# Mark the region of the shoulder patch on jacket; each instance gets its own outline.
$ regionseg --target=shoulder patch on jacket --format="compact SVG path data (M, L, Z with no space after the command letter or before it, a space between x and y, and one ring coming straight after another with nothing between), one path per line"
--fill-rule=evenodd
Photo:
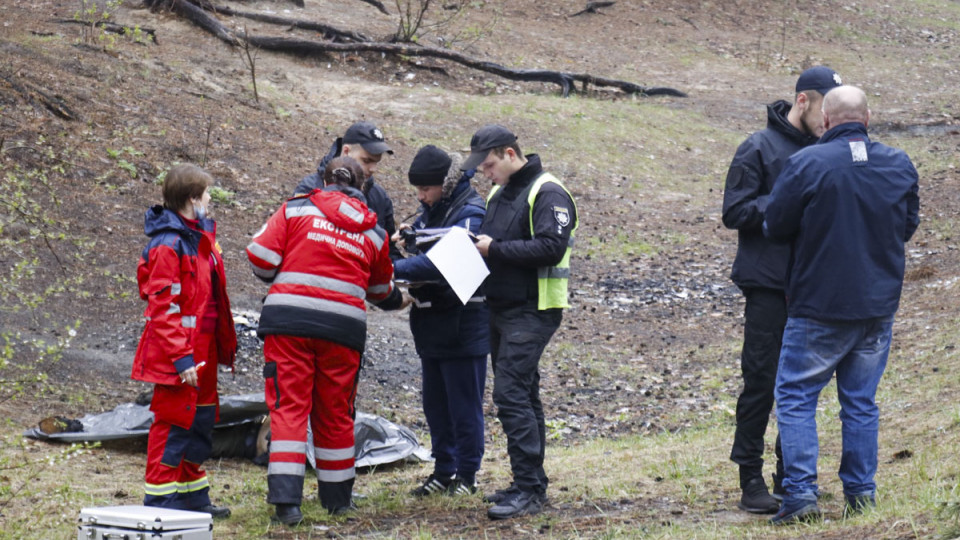
M852 161L855 163L868 161L868 156L866 146L864 141L859 139L850 139L849 144Z
M566 227L570 222L570 213L568 208L558 206L554 206L553 211L555 219L561 227Z

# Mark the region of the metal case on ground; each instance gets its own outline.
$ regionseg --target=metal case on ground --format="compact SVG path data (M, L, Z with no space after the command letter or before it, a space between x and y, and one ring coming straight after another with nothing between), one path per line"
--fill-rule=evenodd
M212 540L213 517L207 513L141 506L111 506L103 507L83 508L80 513L77 540Z

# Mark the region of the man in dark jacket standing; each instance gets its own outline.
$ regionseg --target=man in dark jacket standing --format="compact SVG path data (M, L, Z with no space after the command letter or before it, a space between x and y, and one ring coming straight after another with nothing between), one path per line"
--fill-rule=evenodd
M396 230L393 203L385 190L375 182L373 175L385 152L392 156L393 152L387 144L381 131L371 122L357 122L350 126L343 137L337 138L319 164L316 171L303 178L294 190L294 195L308 194L315 189L323 187L324 172L328 163L335 157L344 156L351 157L359 163L366 177L362 189L368 208L377 214L377 225L384 229L390 239ZM395 259L401 256L394 243L390 242L390 258Z
M783 99L768 106L768 123L766 129L755 133L740 145L729 168L724 193L722 221L726 227L738 230L738 249L731 276L745 296L745 319L741 366L744 385L737 403L735 432L730 459L738 464L742 495L738 507L753 513L775 513L780 505L769 493L762 472L765 434L773 404L773 392L786 314L785 284L790 246L779 245L764 238L761 227L770 193L785 162L795 152L814 143L823 132L821 106L823 95L841 84L840 77L830 68L818 66L804 71L798 79L793 105ZM778 435L776 446L778 459L774 481L774 496L782 493L780 483L783 473Z
M905 263L905 245L919 225L918 173L904 151L871 141L866 133L870 115L865 94L857 87L843 86L828 93L822 106L825 131L818 145L800 151L788 160L770 197L763 227L767 236L779 240L793 240L787 291L789 303L775 393L785 469L783 506L771 522L778 524L818 517L817 494L818 441L815 415L819 394L836 373L842 432L842 456L839 471L848 512L858 512L875 504L879 411L874 397L889 355L893 322L901 294Z
M422 368L422 402L431 437L434 471L423 484L412 491L413 496L421 497L438 493L453 494L468 494L476 492L476 474L480 467L484 449L483 400L489 344L489 313L480 289L464 304L428 257L423 247L407 246L408 251L418 251L413 257L395 260L395 278L411 282L409 292L415 301L410 314L410 326ZM414 158L408 173L410 183L416 186L422 212L412 226L401 224L401 229L419 230L456 227L478 234L485 214L485 202L469 183L473 174L463 174L460 169L462 158L456 154L451 155L435 146L429 145L420 149Z
M513 485L486 498L495 505L487 511L492 520L539 513L547 499L548 480L543 467L546 441L545 420L539 393L539 360L547 344L560 325L563 308L568 308L567 285L573 236L579 220L573 197L557 178L543 170L539 156L522 154L515 135L501 125L487 125L476 132L471 141L471 154L462 167L466 170L475 169L495 184L488 199L486 216L476 246L487 262L490 274L485 283L485 291L491 312L491 355L494 380L493 400L507 439L507 447L513 474Z

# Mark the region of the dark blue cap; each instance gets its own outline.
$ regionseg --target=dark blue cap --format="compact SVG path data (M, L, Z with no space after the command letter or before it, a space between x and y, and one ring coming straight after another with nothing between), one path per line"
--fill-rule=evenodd
M843 84L840 76L837 72L830 68L825 66L815 66L804 71L797 80L796 87L796 94L806 90L817 90L820 94L825 95L831 90Z

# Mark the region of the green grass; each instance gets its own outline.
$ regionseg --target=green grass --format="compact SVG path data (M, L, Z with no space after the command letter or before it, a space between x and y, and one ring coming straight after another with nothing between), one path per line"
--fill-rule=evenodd
M738 514L733 508L737 496L734 465L727 460L733 425L729 413L719 409L706 416L685 413L691 427L675 432L607 438L568 440L561 444L549 443L546 467L551 478L551 498L554 508L565 509L518 521L522 528L546 531L547 538L778 538L798 535L842 537L844 529L876 531L872 537L930 537L956 526L949 513L960 500L957 480L960 468L954 452L960 443L960 415L953 375L960 366L958 354L941 355L935 346L925 353L893 355L877 396L882 406L878 509L851 520L839 519L843 493L835 473L839 460L840 429L835 384L824 389L817 416L821 443L820 484L828 496L820 502L829 519L824 523L775 530L761 519ZM138 503L143 456L95 447L63 458L64 446L17 440L16 428L6 427L1 453L4 458L29 460L34 465L3 472L12 487L22 489L4 514L20 514L29 505L31 519L8 523L0 538L31 538L46 530L65 538L73 531L75 515L81 506ZM486 537L498 537L506 531L494 529L483 515L486 506L476 497L414 499L406 493L429 473L430 465L391 467L358 477L357 490L365 494L354 522L327 516L318 505L312 478L308 476L304 509L311 522L337 531L349 527L370 530L372 538L445 538L444 523L432 521L431 516L458 513L474 516ZM216 525L216 535L235 539L260 538L278 531L267 519L265 470L241 460L208 462L216 500L233 508L233 517ZM480 480L488 490L508 482L502 437L489 448ZM946 343L960 339L957 322L952 319L935 340ZM929 520L940 511L948 514L939 528ZM48 466L48 464L80 461L81 467ZM598 516L598 520L571 519L585 513ZM566 344L553 354L570 353ZM938 371L926 370L936 360ZM894 456L909 449L909 457ZM712 359L717 351L701 353ZM495 422L487 429L499 432Z
M211 201L220 204L233 204L236 195L234 192L218 186L210 186L209 191Z
M655 196L664 191L681 192L699 202L706 197L715 180L722 177L722 168L709 157L717 153L726 153L736 147L742 135L714 127L697 112L672 108L654 100L643 99L606 101L574 96L566 99L549 95L508 96L468 96L444 111L429 113L425 120L451 116L461 119L460 125L478 126L492 122L504 124L516 132L523 152L540 154L547 169L553 168L574 189L594 188L605 189L612 180L626 183L629 188L624 197ZM442 133L440 139L467 142L471 133L464 133L458 132ZM656 156L673 155L679 151L688 157L682 164L665 162Z

